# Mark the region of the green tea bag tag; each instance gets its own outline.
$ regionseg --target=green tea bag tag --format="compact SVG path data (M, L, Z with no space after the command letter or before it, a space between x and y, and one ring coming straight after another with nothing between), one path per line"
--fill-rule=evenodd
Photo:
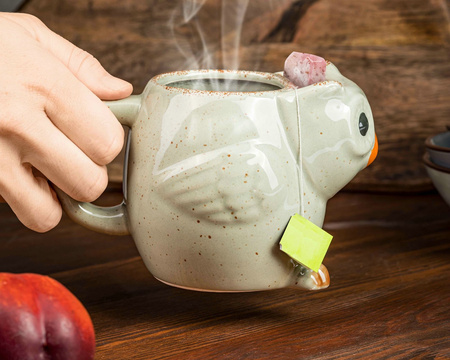
M316 272L318 271L328 249L332 239L332 236L322 229L300 215L296 213L290 220L287 226L280 242L280 249L296 261L308 268Z

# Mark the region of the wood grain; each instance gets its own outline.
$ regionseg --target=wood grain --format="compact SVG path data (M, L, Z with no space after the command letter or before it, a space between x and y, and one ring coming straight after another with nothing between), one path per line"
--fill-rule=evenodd
M424 151L424 139L430 135L444 130L450 119L450 19L448 1L440 0L341 0L252 0L247 11L241 41L239 68L269 71L278 71L283 68L284 59L293 51L311 52L322 56L335 63L345 75L356 82L365 92L373 108L380 146L379 156L373 165L360 174L350 185L348 189L384 191L421 191L433 188L420 159ZM195 25L181 25L181 1L132 0L124 1L91 0L71 1L30 0L22 10L38 16L52 29L97 57L109 71L132 82L136 93L140 93L149 79L159 73L194 66L181 55L179 48L201 50L202 43ZM220 26L221 0L208 0L197 16L198 26L204 33L204 41L216 66L221 68L223 56L220 51ZM120 160L118 165L111 171L114 181L121 181ZM172 29L168 25L172 19L176 26ZM228 40L232 33L226 33Z
M0 204L0 272L32 272L50 275L64 284L81 300L91 314L97 334L97 359L133 360L164 359L282 359L448 359L450 355L450 290L448 286L450 267L450 209L436 193L408 195L349 193L341 193L329 202L324 228L335 237L324 261L331 273L331 288L317 292L305 292L291 288L265 292L233 294L200 293L173 288L160 283L148 273L130 237L110 237L85 230L64 217L60 225L48 234L36 234L24 228L5 204ZM121 198L121 193L109 192L99 202L103 204L113 204Z

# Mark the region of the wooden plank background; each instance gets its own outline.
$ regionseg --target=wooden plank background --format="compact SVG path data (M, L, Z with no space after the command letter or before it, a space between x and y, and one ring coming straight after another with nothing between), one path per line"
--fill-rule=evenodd
M377 161L354 179L347 189L383 191L424 191L432 188L421 161L425 138L431 134L443 131L450 120L450 29L449 0L250 0L245 19L241 39L239 69L278 71L282 69L284 60L292 51L313 52L335 63L344 75L355 81L365 92L372 106L380 145L380 152ZM158 73L191 67L181 55L179 47L185 50L188 44L195 50L202 50L202 43L197 28L204 29L204 38L216 67L222 67L220 45L222 0L191 0L190 5L205 4L196 17L196 28L193 22L182 25L182 0L91 0L71 1L31 0L21 10L40 17L50 28L97 57L110 72L129 81L134 85L135 93L140 93L149 79ZM112 175L117 177L119 159L111 168ZM228 42L235 34L228 32L226 38ZM170 28L170 21L176 26ZM238 0L226 0L232 3Z

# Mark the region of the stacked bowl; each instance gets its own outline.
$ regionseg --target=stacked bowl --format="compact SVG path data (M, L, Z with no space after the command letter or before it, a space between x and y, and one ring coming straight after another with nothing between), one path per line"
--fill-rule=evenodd
M450 207L450 126L448 126L448 131L433 135L427 138L425 142L426 152L423 159L427 172L431 179L435 187Z

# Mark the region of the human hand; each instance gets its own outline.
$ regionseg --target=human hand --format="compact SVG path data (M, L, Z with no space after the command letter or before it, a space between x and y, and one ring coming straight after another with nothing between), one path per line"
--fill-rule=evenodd
M0 13L0 199L4 199L24 225L38 232L48 231L59 223L62 212L59 202L48 180L73 198L80 201L93 201L103 192L107 184L106 165L114 159L122 148L124 136L122 127L108 108L100 99L111 100L123 98L131 94L133 88L130 84L107 73L96 59L50 30L34 16L23 14Z

